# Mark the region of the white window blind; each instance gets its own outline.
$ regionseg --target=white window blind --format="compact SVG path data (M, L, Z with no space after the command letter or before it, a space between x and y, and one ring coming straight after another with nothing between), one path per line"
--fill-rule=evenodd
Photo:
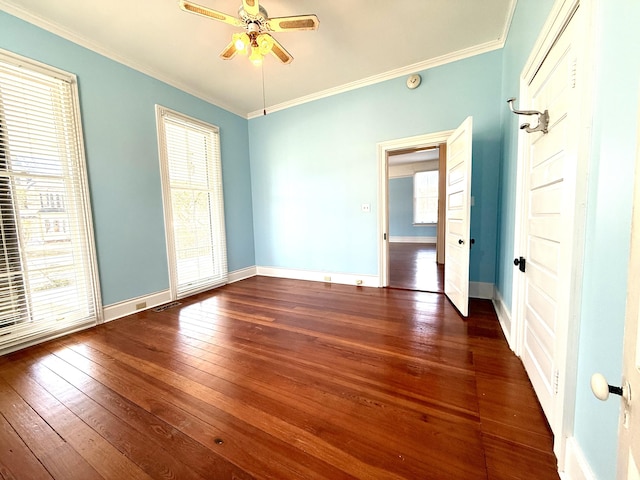
M430 171L420 172L414 173L414 224L437 224L438 218L438 170Z
M96 323L100 306L87 184L74 77L13 56L0 53L0 349L2 353Z
M163 193L172 297L180 298L227 283L227 264L222 177L219 134L218 128L162 107L156 106L163 189Z

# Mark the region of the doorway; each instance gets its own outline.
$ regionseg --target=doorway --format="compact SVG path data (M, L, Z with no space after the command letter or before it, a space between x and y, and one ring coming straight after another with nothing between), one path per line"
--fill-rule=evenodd
M444 293L444 264L442 241L438 242L439 220L440 204L439 200L443 198L442 190L439 186L441 161L446 153L446 144L431 145L390 151L387 156L388 170L389 253L389 287L394 288L440 293Z
M446 155L446 147L441 147L454 132L450 130L384 142L377 144L379 169L379 199L378 203L381 207L379 223L379 249L380 287L390 287L391 273L392 267L396 264L396 273L403 269L402 265L412 265L417 271L419 276L424 275L429 276L429 269L423 269L423 265L430 265L432 274L437 279L437 266L430 259L435 253L440 265L444 265L444 228L436 229L424 251L408 252L392 252L393 247L399 246L398 250L413 250L411 242L394 242L390 235L389 222L390 167L389 163L390 159L419 151L437 150L438 155ZM439 192L445 192L444 179L445 175L439 174ZM439 215L444 216L443 195L439 195ZM410 282L397 288L420 289ZM391 253L400 258L391 260ZM441 287L434 290L425 290L443 292ZM417 162L407 161L406 165ZM402 238L409 235L397 235ZM439 173L442 168L438 166ZM432 157L429 161L433 164Z

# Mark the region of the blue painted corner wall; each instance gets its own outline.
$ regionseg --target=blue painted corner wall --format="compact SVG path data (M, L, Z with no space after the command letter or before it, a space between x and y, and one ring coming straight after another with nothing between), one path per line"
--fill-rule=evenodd
M474 119L472 194L476 200L472 210L471 231L477 242L471 253L470 281L494 283L495 271L500 134L501 51L497 50L420 72L423 78L421 86L414 90L407 89L403 78L393 79L249 120L249 132L256 253L256 263L261 266L317 271L378 275L377 227L378 215L378 170L376 146L379 142L454 129L470 114ZM371 213L363 213L360 208L363 203L371 203Z
M78 80L82 121L103 305L107 305L168 289L169 284L155 116L155 103L219 126L221 130L221 148L229 270L235 270L255 265L247 120L10 15L0 11L0 48L44 63L76 75Z

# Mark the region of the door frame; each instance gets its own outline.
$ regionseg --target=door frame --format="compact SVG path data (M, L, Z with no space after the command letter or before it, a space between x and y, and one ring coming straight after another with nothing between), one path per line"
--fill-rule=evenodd
M582 281L586 219L586 208L588 181L588 165L591 153L591 133L593 105L593 83L591 75L595 37L592 28L595 11L594 0L557 0L542 29L520 76L520 109L531 108L525 103L528 93L528 87L551 49L578 8L582 11L576 18L576 38L582 39L576 45L577 65L575 80L579 88L576 103L580 105L578 120L569 134L574 136L575 153L577 157L576 172L573 186L575 190L574 231L570 246L572 261L570 265L571 293L566 305L568 324L559 334L558 344L565 347L556 354L559 366L554 410L556 418L547 419L555 434L553 448L558 461L559 471L563 471L568 440L573 434L577 380L578 342L580 311L582 299ZM520 131L518 137L514 242L514 259L524 251L526 217L525 166L528 160L526 132ZM512 326L509 336L509 344L518 357L522 355L524 342L524 275L513 274Z
M377 148L378 178L378 257L379 287L387 287L389 284L389 216L388 185L389 178L388 169L388 156L389 152L411 148L422 148L441 144L444 143L455 130L449 130L397 139L378 143Z

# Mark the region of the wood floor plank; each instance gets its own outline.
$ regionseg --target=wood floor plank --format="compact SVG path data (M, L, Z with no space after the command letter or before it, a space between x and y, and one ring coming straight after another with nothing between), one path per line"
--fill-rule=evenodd
M153 449L154 455L163 458L170 456L180 459L190 459L188 467L203 478L208 478L215 473L218 478L225 478L248 479L249 475L223 460L219 456L200 443L135 403L130 401L83 372L75 365L79 360L79 356L75 355L68 348L54 351L54 356L49 356L43 364L59 375L89 398L135 429L146 437L147 443L151 442L157 448ZM179 478L189 478L183 474Z
M35 480L50 480L53 478L35 455L25 444L3 415L0 415L0 476L5 479L14 479L27 478Z
M99 473L106 479L114 479L123 478L141 480L147 480L151 478L118 451L95 431L83 422L27 374L16 365L2 370L2 377L21 397L29 399L29 403L42 419L54 428L63 439L72 445L75 450Z
M538 480L558 480L550 433L521 363L508 348L490 301L471 301L470 318L462 319L442 295L395 289L379 289L261 277L255 277L181 300L182 305L160 312L146 311L0 358L0 448L11 449L32 464L34 478L139 479L158 478L264 480L349 479L442 480L515 479L523 472ZM10 462L0 456L0 477L32 478Z
M207 385L202 384L176 372L170 368L156 364L151 361L137 357L116 349L110 345L101 343L95 346L105 353L118 355L119 360L178 389L189 392L194 397L206 403L215 404L218 408L231 415L241 418L251 418L253 424L262 430L272 435L287 438L295 446L300 449L311 453L315 456L358 478L398 479L403 477L387 471L375 465L371 465L320 438L313 435L299 426L288 422L249 403L235 401L229 396Z
M265 478L286 478L297 479L320 478L353 478L312 457L280 440L269 435L249 424L220 410L214 405L203 402L185 392L174 388L146 375L85 344L74 344L68 350L56 352L62 357L71 361L80 369L126 398L136 403L154 415L235 464L252 474ZM218 444L217 439L224 440L223 444Z
M32 367L31 374L35 380L79 418L96 431L107 441L133 462L143 471L152 478L164 477L191 480L201 480L207 477L194 472L190 466L183 463L173 457L172 452L148 436L140 432L86 395L83 391L76 388L64 378L73 374L73 367L52 356L47 356ZM226 472L215 472L221 474Z
M338 389L329 383L310 382L307 376L301 379L284 376L274 370L265 370L259 375L252 374L259 368L257 364L233 358L233 369L222 366L230 362L220 356L213 357L205 350L189 348L181 349L174 344L170 358L173 363L172 369L201 383L209 385L217 384L217 390L236 395L236 402L250 398L260 409L309 431L335 445L346 443L356 446L360 452L369 452L365 461L370 464L377 462L388 463L402 457L437 473L440 464L451 464L459 455L459 446L464 444L469 460L476 458L476 464L470 461L465 464L469 478L484 461L480 439L477 433L477 426L452 430L449 425L431 420L427 422L424 410L411 411L396 408L394 404L370 401L361 393L351 393L363 398L354 406L352 397L345 396L342 388ZM160 342L153 342L158 336L137 336L140 342L146 346L149 360L159 364L163 361L158 358L165 355L158 351ZM367 438L378 438L387 436L389 447L384 451L380 451L375 443L367 442ZM438 459L437 464L429 465L424 455L425 449ZM418 448L413 440L406 440L412 436L423 438L423 443ZM348 426L337 430L334 423ZM281 393L295 391L295 397ZM458 478L464 478L464 472L457 472ZM278 366L278 371L282 371L287 366ZM308 419L310 412L314 421Z
M52 477L60 479L79 480L97 480L103 478L95 470L38 415L4 380L0 379L0 412L26 445L40 461Z

